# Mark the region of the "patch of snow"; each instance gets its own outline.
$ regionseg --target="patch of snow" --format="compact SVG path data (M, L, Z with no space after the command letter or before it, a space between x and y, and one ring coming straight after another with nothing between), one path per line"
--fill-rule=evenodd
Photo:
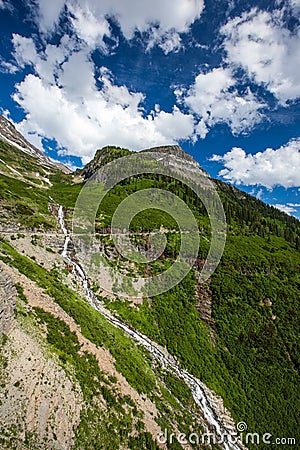
M48 186L53 186L53 185L49 179L45 177L42 177L42 180L48 184L50 185Z
M23 178L23 175L19 172L10 166L5 162L1 159L0 158L0 162L2 162L9 170Z

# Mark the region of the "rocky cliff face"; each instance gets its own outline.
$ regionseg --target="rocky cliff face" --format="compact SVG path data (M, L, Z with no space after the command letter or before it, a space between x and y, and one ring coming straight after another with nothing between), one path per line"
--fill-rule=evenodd
M141 154L146 153L160 154L162 156L169 156L171 155L177 159L177 158L192 166L196 167L199 169L200 168L199 164L195 161L193 157L187 153L178 145L167 145L165 146L161 146L155 147L148 149L146 149L140 152ZM206 174L208 175L207 171Z
M0 339L3 334L7 334L10 332L13 318L14 318L14 312L16 304L16 294L17 294L13 280L4 272L0 269Z
M185 174L191 177L194 175L198 178L200 174L205 177L209 177L209 174L200 167L199 163L195 161L193 157L185 152L181 147L177 145L171 146L164 146L156 147L144 150L140 153L142 154L144 153L150 155L162 164L167 166L174 170L175 172L179 172L181 174Z

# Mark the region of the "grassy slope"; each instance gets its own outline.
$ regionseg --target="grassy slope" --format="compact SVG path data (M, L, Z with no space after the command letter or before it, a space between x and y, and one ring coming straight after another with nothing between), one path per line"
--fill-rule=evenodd
M81 184L73 184L73 179L72 175L66 175L56 169L42 168L37 159L0 140L0 158L4 163L0 162L0 201L6 218L13 220L17 220L22 226L31 229L45 230L53 228L57 226L56 220L48 209L48 204L52 202L61 203L67 207L74 205L78 194L81 188ZM22 176L22 178L9 169L7 165L18 171ZM41 177L47 177L50 181L52 186L47 183L42 181ZM40 177L35 176L39 173Z

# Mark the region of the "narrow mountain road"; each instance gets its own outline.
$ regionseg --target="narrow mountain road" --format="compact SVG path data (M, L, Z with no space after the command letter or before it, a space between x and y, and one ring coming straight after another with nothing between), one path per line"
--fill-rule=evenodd
M235 442L235 431L232 425L232 419L219 417L215 410L214 401L209 395L209 389L198 379L180 367L180 366L173 356L165 349L161 349L159 345L151 340L145 335L129 326L117 318L113 316L109 310L97 299L94 293L89 287L89 283L86 275L83 269L74 259L71 255L68 249L72 241L65 223L64 212L63 206L60 205L58 209L58 220L62 231L65 237L64 246L62 253L62 257L73 267L73 272L80 280L90 305L96 310L112 324L125 332L146 348L151 354L155 358L160 362L163 367L170 371L178 377L184 380L191 390L195 402L201 409L206 425L204 424L207 433L214 433L219 445L226 450L239 450L246 448L241 442ZM232 435L232 439L225 438Z

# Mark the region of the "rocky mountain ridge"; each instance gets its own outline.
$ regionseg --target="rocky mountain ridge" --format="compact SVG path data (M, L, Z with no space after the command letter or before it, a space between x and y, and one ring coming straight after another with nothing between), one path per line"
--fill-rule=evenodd
M4 117L5 116L0 115L0 139L17 148L23 152L33 157L38 159L40 165L48 168L60 170L64 173L70 173L71 171L65 166L61 163L52 159L45 155L39 150L34 146L28 142L16 128L11 121Z
M134 152L124 148L109 146L103 147L102 149L98 149L93 159L82 169L77 170L77 174L85 180L89 179L97 171L101 170L108 163L117 159L131 155L138 155L142 158L145 154L145 158L150 156L160 162L161 165L169 167L179 172L197 176L201 175L209 178L209 174L201 168L199 164L192 156L187 153L178 145L168 145L166 146L161 146L145 149L139 152Z

